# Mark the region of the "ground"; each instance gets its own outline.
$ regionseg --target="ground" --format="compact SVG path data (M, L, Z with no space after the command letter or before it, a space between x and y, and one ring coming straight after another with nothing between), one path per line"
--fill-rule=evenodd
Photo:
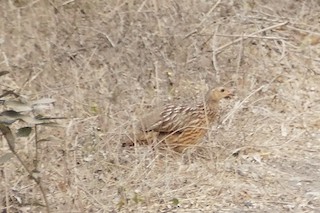
M43 142L39 148L39 175L43 183L51 212L320 212L320 206L320 41L319 22L320 4L318 0L302 1L253 0L177 1L166 0L140 1L116 0L69 1L55 0L44 1L4 0L0 2L0 71L10 71L8 75L1 77L1 89L13 89L22 96L31 100L47 97L56 99L55 107L45 112L52 116L60 116L68 118L58 121L61 127L49 128L40 128L40 136L52 140ZM236 97L222 102L220 116L203 141L183 154L178 154L171 151L154 149L148 146L122 147L123 138L130 133L134 124L144 112L164 102L190 102L201 101L206 90L219 85L235 88ZM45 203L38 186L30 178L17 159L13 157L0 163L0 194L1 212L46 212ZM31 168L35 154L34 133L29 138L20 140L15 148ZM0 144L0 156L10 152L4 137Z

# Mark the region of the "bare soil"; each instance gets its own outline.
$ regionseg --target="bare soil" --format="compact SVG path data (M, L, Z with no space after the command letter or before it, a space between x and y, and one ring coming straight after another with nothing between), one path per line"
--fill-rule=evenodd
M0 4L0 71L10 71L9 75L1 79L1 89L13 89L30 100L48 97L56 99L55 107L45 113L54 116L64 116L68 118L59 122L63 128L40 128L40 135L44 138L50 137L51 141L42 143L40 147L40 163L39 174L44 185L51 212L282 212L320 212L320 24L319 20L320 4L318 0L302 1L254 0L176 1L165 0L141 1L117 0L67 1L57 0L39 1L17 0L2 0ZM168 150L154 150L148 146L125 148L121 147L124 137L129 134L136 120L148 110L166 101L189 102L200 100L207 89L220 85L235 88L237 96L231 100L223 101L219 118L203 141L183 154L178 154ZM16 159L0 164L0 212L47 212L39 189ZM20 140L16 149L31 168L35 153L34 134L28 138ZM0 155L10 152L3 137L0 146Z

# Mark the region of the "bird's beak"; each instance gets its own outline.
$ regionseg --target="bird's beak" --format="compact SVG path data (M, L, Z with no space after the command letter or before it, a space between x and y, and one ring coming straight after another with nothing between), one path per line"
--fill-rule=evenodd
M230 90L228 94L225 98L229 99L234 96L235 96L235 91L234 90Z

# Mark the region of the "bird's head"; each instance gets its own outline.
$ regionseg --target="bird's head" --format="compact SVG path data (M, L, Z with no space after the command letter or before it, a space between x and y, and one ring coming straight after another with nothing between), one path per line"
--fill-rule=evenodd
M207 101L211 102L212 101L219 101L224 98L232 98L230 97L234 96L234 91L231 89L223 87L218 87L213 89L208 92L206 97Z

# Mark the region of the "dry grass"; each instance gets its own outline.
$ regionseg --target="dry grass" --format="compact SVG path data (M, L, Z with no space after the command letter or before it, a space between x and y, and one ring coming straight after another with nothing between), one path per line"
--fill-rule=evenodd
M67 1L55 0L43 1L9 0L0 3L0 30L0 69L11 71L10 78L0 84L2 88L13 88L32 99L43 97L53 97L58 101L51 114L69 117L62 123L66 128L42 129L42 137L53 136L55 141L43 143L41 147L41 177L46 187L51 212L290 212L320 212L320 156L320 42L319 21L320 5L317 0L303 1L218 1L135 1L117 0ZM199 146L182 155L141 146L130 149L121 148L121 139L130 129L136 119L147 109L167 100L181 101L201 96L206 89L216 85L233 86L237 91L237 98L223 103L222 116L204 141ZM1 165L0 192L0 202L8 212L30 212L45 211L39 190L16 160L12 160ZM20 153L31 166L34 153L33 137L26 141L21 141L18 147ZM0 154L9 152L5 142L1 141Z

